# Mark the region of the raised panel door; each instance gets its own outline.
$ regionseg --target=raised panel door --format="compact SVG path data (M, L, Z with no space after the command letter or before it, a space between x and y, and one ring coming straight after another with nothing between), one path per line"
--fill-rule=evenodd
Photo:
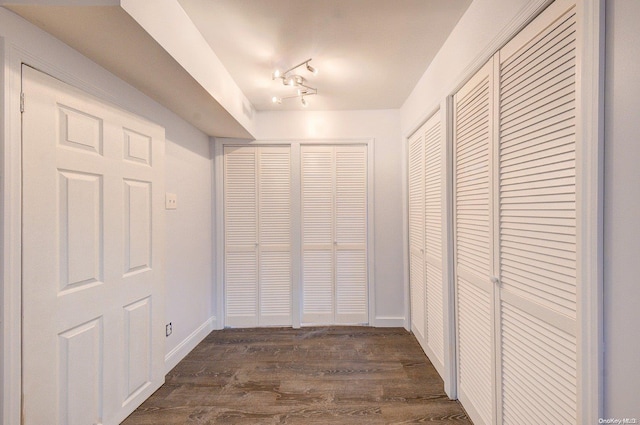
M25 97L23 124L23 418L24 424L118 424L164 382L164 348L163 173L164 129L97 100L51 77L25 66L23 70L23 89ZM127 150L126 146L141 143L147 150L137 147ZM134 130L138 141L130 140ZM129 161L132 156L145 161Z

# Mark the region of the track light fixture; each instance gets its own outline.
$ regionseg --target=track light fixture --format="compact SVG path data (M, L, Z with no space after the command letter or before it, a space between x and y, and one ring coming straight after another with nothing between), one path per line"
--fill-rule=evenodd
M285 86L297 88L297 94L282 97L272 96L272 103L281 104L284 99L295 98L299 97L303 106L308 106L305 96L317 95L317 88L311 87L307 84L307 80L300 75L295 73L295 70L303 66L312 74L317 75L318 72L316 68L310 65L311 58L303 62L290 68L283 72L276 70L272 73L272 80L280 79Z

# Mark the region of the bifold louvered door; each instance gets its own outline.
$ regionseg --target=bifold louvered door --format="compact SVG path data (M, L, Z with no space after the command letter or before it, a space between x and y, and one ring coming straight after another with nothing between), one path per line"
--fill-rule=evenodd
M225 146L224 151L224 207L225 243L225 325L241 327L279 325L292 325L291 196L290 148L286 146L257 146L243 147Z
M499 52L499 205L500 287L502 402L503 424L577 423L576 286L576 11L572 2L557 1Z
M341 146L301 146L302 261L302 324L355 324L368 322L367 228L367 148L363 145L345 145Z
M425 148L424 152L425 170L424 198L425 202L424 226L425 232L425 259L426 321L427 351L432 358L432 363L441 370L440 366L444 364L444 322L443 299L443 233L444 225L443 206L445 177L444 172L445 146L441 129L441 117L439 111L424 124L424 138Z
M408 145L409 156L408 161L409 213L410 286L411 330L422 345L426 345L425 318L425 304L424 245L425 205L424 200L425 191L424 176L424 127L422 127L409 138Z
M456 315L458 355L458 396L475 423L492 424L495 418L494 361L494 292L490 277L493 273L492 198L490 168L492 147L493 63L492 59L454 95L454 214Z
M459 395L474 423L527 424L578 422L577 297L576 121L576 15L574 2L557 0L506 45L455 97L455 220Z
M439 110L410 137L408 142L409 198L410 287L411 307L411 328L420 343L438 369L442 370L444 358L443 266L443 235L444 225L443 208L444 186L444 146L441 128L441 116Z

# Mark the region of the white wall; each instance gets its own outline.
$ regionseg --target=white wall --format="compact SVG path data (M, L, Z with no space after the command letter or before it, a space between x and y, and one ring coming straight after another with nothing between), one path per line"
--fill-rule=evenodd
M524 21L548 1L546 0L474 0L460 20L401 108L401 122L402 136L407 137L438 107L442 99L450 95L486 61L506 41L506 37L513 34Z
M173 334L166 339L167 371L172 367L215 327L213 309L213 260L212 165L209 138L194 128L187 126L179 130L173 127L166 126L166 192L177 194L178 209L166 211L166 322L172 322Z
M3 67L10 79L19 83L19 67L16 63L16 58L26 58L26 62L45 70L58 78L71 83L120 107L157 123L166 128L166 189L178 194L178 210L167 212L166 249L166 320L173 323L174 332L166 341L166 352L171 355L168 364L174 364L196 343L196 339L204 336L213 328L211 283L212 279L212 166L208 137L174 114L67 46L5 9L0 8L0 36L4 41L6 51L3 60ZM7 120L1 129L3 162L19 148L20 139L11 133ZM3 379L15 379L15 371L6 370L8 357L16 350L3 345ZM15 298L20 289L7 279L3 269L3 293ZM1 99L6 102L16 89L8 86L8 78L3 86ZM19 192L17 197L9 200L5 207L20 205ZM2 240L4 241L8 213L5 209L3 216L3 229ZM16 173L2 167L2 179ZM3 338L11 336L4 331L12 324L3 321ZM5 403L16 404L6 400L20 396L4 394ZM16 107L10 108L5 103L8 115L12 110L15 122ZM19 247L13 246L13 256L19 255ZM18 423L6 416L4 423ZM11 312L3 311L4 319ZM20 184L17 179L12 185ZM192 340L186 340L192 334Z
M605 381L605 418L640 418L640 228L638 224L640 219L640 80L637 73L640 68L640 32L638 28L638 18L640 14L640 3L636 0L606 0L605 139L604 295Z
M376 314L375 321L371 323L378 326L404 326L405 314L405 300L403 250L403 227L402 170L403 157L399 121L399 110L374 110L370 111L302 111L288 112L282 111L258 113L256 119L256 140L321 140L332 139L337 140L374 138L374 197L375 291L376 303L375 308Z

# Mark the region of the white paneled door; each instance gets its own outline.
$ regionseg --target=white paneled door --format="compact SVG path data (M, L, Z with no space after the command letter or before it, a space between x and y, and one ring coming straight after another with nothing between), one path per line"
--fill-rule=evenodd
M368 322L367 223L367 149L366 145L312 146L306 145L301 147L302 259L302 324L359 324Z
M224 150L224 212L225 234L225 325L241 327L279 325L288 326L292 324L292 269L291 246L291 181L290 146L226 146Z
M24 111L23 116L23 292L23 424L118 424L164 382L164 338L163 191L164 129L99 101L42 73L25 66L23 72Z

